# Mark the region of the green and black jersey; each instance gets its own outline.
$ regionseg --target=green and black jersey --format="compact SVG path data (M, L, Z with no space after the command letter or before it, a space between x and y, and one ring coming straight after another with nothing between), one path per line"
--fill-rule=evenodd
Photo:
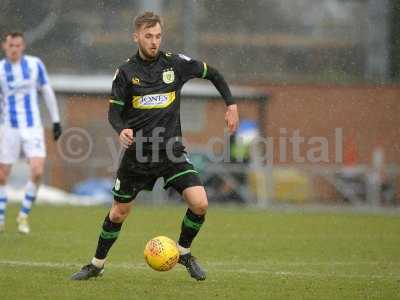
M234 104L230 90L224 79L218 71L203 62L191 59L184 55L167 52L160 52L157 58L152 61L143 60L138 53L117 69L113 82L110 100L109 121L118 134L125 128L133 129L135 135L139 133L146 138L153 137L155 133L163 141L159 143L159 149L165 149L170 139L180 140L181 136L180 107L180 96L183 85L192 78L203 78L212 81L224 99L227 105Z

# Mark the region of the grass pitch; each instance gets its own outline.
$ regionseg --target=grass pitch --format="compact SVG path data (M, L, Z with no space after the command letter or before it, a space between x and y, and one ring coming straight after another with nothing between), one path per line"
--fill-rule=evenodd
M106 207L64 207L36 206L32 213L32 232L29 236L18 235L14 221L18 207L10 204L7 214L6 232L0 235L0 299L7 299L234 299L400 299L400 220L397 216L337 214L331 213L291 213L260 211L241 208L210 208L206 222L192 248L193 252L208 271L208 279L199 283L189 277L183 267L179 265L169 272L155 272L144 264L143 249L147 239L161 234L177 239L180 224L185 208L181 206L148 206L138 205L131 214L110 254L104 276L100 279L83 282L71 282L68 277L89 261L94 252L102 221L107 211Z

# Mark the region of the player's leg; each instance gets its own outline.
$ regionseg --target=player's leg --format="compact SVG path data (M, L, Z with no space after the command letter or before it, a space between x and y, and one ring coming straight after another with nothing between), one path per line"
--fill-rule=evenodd
M31 157L29 159L30 177L26 185L25 190L25 195L17 218L18 228L19 232L26 234L30 232L28 217L31 211L33 205L36 199L37 195L38 188L42 180L44 171L45 159L44 157Z
M92 260L92 264L99 268L103 268L107 255L110 249L114 243L117 239L121 229L123 223L129 214L131 210L133 202L125 203L119 202L114 199L112 206L103 223L96 250L95 255Z
M6 186L11 170L12 166L13 165L9 164L0 163L0 232L4 231L5 227L5 214L7 202Z
M18 160L20 152L20 148L21 140L20 135L18 130L14 128L4 127L2 130L2 135L0 141L0 231L4 230L5 214L7 202L6 187L11 170L13 164Z
M42 128L29 128L21 131L22 137L22 145L23 151L28 160L30 171L30 176L25 188L25 194L17 220L19 232L26 234L30 232L28 217L31 211L33 205L36 199L38 188L42 180L44 171L46 152L45 146L44 133Z
M124 221L131 211L133 201L138 193L143 187L143 183L141 180L147 180L146 176L143 176L137 179L132 177L133 172L130 168L131 164L129 155L124 155L117 173L117 177L112 192L114 196L114 200L111 209L107 214L102 225L95 254L90 263L82 267L80 271L72 275L71 280L86 280L95 277L101 276L104 270L104 266L107 255L109 251L117 239Z
M72 275L71 280L87 280L91 278L98 277L102 275L104 271L104 265L109 251L117 239L122 227L124 221L130 213L133 203L134 196L131 198L123 198L123 201L129 201L127 202L120 202L122 198L115 196L111 209L105 218L101 229L95 254L90 263L82 267L80 271Z
M188 206L188 208L181 224L181 231L178 243L178 247L180 254L179 263L185 266L191 277L197 280L205 280L206 276L205 272L201 266L198 263L196 259L191 253L190 248L194 239L199 232L205 220L205 216L208 206L207 196L203 186L191 186L182 191L182 195Z
M197 262L195 257L192 256L190 248L194 239L199 232L205 220L205 216L208 206L208 200L205 190L197 173L189 162L175 164L173 168L175 175L170 174L170 178L165 178L166 183L166 187L171 186L177 190L183 197L188 206L188 208L181 224L181 233L177 244L180 254L179 263L185 266L191 276L197 280L205 280L206 276L205 272Z
M205 215L207 211L208 205L207 195L203 186L193 186L187 188L183 190L182 195L184 199L188 206L188 208L182 222L181 229L181 233L179 238L178 245L182 254L189 253L191 245L194 239L200 230L203 224L205 219Z

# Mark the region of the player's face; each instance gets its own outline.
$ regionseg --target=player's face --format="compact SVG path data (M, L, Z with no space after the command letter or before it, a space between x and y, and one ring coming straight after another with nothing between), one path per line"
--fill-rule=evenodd
M162 33L161 25L158 22L155 26L146 28L143 26L134 33L134 39L138 44L139 49L144 58L151 60L157 57L160 48Z
M3 45L3 49L7 58L12 61L15 62L21 59L22 56L25 49L25 43L23 38L21 37L14 37L8 36L6 40L4 41Z

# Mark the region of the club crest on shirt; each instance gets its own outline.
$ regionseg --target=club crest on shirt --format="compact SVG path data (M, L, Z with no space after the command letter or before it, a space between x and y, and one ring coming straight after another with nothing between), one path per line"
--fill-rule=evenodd
M138 77L134 76L132 79L132 84L135 85L140 85L140 79Z
M162 75L163 81L164 83L169 84L173 82L174 82L175 78L175 75L173 69L167 69L165 70L164 70Z

